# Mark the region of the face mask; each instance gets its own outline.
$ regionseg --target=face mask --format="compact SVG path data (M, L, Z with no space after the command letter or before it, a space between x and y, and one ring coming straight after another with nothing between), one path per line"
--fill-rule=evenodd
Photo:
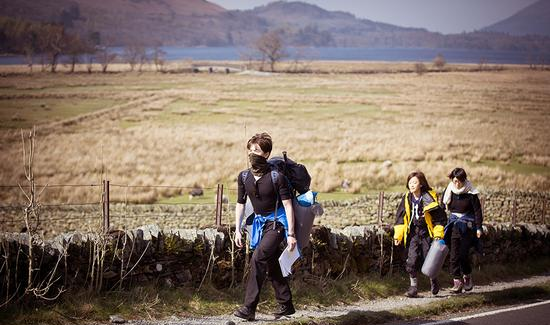
M263 176L265 173L269 172L269 166L265 157L253 153L249 153L249 160L251 165L251 169L252 173L256 176Z

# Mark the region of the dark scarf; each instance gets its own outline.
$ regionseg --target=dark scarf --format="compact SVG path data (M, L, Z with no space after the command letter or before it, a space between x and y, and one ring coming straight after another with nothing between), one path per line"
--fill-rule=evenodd
M251 165L251 169L250 169L254 176L256 176L260 177L270 172L270 167L265 157L253 153L249 153L249 160Z

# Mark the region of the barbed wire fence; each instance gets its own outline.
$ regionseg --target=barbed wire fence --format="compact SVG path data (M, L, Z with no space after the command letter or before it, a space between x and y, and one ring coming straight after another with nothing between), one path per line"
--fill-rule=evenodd
M42 222L42 228L54 233L85 229L84 224L91 228L99 228L105 232L115 229L128 229L146 224L155 223L174 228L233 225L234 220L233 208L235 203L228 200L237 196L237 189L223 184L200 188L200 194L194 193L203 200L171 201L160 202L157 197L153 202L140 202L129 197L129 191L158 190L170 190L180 193L187 192L191 198L196 187L172 185L137 185L113 183L103 179L102 183L74 184L56 184L36 185L40 188L68 190L87 189L97 192L98 200L40 203L40 209L52 211L45 213ZM382 225L393 224L394 206L402 194L382 192L377 195L365 194L364 199L357 199L349 201L321 201L325 206L325 215L318 218L317 224L333 226L359 225L365 223ZM521 222L526 222L525 213L520 213L522 209L536 215L531 217L527 221L534 223L547 224L547 208L550 195L546 192L530 193L529 204L522 203L517 191L513 190L506 193L510 199L506 206L502 207L504 217L498 222L508 222L514 225ZM23 231L20 213L25 205L12 202L0 202L0 220L6 227L1 231ZM492 196L481 194L482 210L487 210L487 206L491 204ZM336 222L342 215L354 211L355 217ZM0 189L19 189L20 185L0 185ZM204 198L206 192L215 194L211 202ZM495 205L502 205L501 199ZM117 195L111 196L116 191Z

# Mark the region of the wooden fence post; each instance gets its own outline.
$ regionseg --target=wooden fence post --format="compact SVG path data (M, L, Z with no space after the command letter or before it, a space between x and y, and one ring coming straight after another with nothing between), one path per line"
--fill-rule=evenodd
M383 218L384 200L384 192L382 191L383 192L379 192L378 203L378 225L381 226L382 224Z
M486 199L484 195L482 197L481 195L480 202L482 215L485 219L485 203Z
M542 214L542 224L545 225L546 223L546 197L543 197Z
M512 211L512 226L515 227L517 218L517 208L516 193L515 189L514 189L512 197L513 202Z
M381 228L382 228L383 209L384 205L384 192L382 191L383 192L379 192L378 203L378 224L379 228ZM384 249L383 244L384 236L383 232L379 229L380 235L380 276L384 275L383 274L384 254Z
M218 184L217 186L216 205L216 226L219 227L223 224L221 222L222 218L223 198L223 184Z
M109 231L110 227L110 208L109 210L110 205L109 192L110 188L109 184L109 180L103 180L103 232L106 233Z

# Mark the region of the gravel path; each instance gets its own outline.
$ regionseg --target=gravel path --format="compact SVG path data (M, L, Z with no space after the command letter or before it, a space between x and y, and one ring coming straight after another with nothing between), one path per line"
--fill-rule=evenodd
M292 316L292 319L314 319L324 317L332 317L344 315L352 311L385 311L403 307L424 305L438 300L449 299L453 296L446 288L441 291L438 296L434 297L427 291L419 293L419 298L411 298L396 296L388 298L369 301L361 301L351 305L342 306L318 307L309 306L305 309L297 310L296 314ZM130 321L125 324L144 325L225 325L228 321L232 321L236 324L245 324L249 323L231 315L221 315L221 316L194 318L180 318L173 316L167 319L154 321L136 320ZM546 275L532 277L511 282L500 282L482 286L476 286L472 292L474 293L498 291L516 287L522 287L540 284L550 281L550 274ZM277 322L272 315L260 313L256 315L256 321L249 324L276 324ZM280 320L289 320L289 318L284 318Z

